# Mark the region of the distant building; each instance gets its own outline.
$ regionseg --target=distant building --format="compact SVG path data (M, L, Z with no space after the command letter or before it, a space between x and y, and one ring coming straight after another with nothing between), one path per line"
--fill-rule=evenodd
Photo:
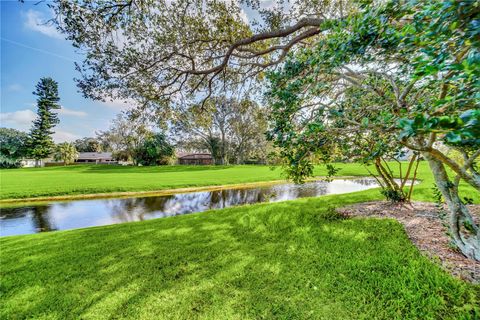
M45 163L45 162L41 160L29 159L22 159L20 162L21 167L43 167Z
M21 159L20 162L21 167L44 167L50 165L48 164L57 163L61 163L61 161L56 161L52 158L50 157L42 159L35 160L37 159L25 158Z
M186 154L179 154L177 158L178 162L178 164L185 165L210 165L214 164L212 155L209 153L190 153Z
M113 160L111 152L80 152L78 157L76 161L74 162L79 163L86 163L105 164L115 164L118 162Z

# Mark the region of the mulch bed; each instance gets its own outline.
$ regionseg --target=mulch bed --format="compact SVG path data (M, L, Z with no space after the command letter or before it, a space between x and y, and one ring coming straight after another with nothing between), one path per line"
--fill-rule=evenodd
M443 267L452 274L464 280L475 283L480 283L480 262L469 259L464 256L450 244L450 239L447 235L447 229L443 224L439 216L439 210L433 203L414 202L410 205L394 205L389 202L383 201L362 203L337 209L339 213L351 217L359 216L362 217L393 218L403 224L408 235L411 240L418 248L423 253L429 257L440 262ZM478 221L480 217L480 205L470 205L469 208L474 218Z

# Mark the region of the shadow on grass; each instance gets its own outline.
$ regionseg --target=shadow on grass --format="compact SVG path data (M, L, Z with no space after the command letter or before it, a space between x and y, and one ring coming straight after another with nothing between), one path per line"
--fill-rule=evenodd
M255 318L310 319L314 318L337 319L371 318L384 319L428 318L474 318L473 308L478 304L478 289L454 279L421 256L411 244L401 226L392 220L361 219L330 221L325 220L325 209L332 204L338 205L358 201L363 195L346 195L271 204L263 204L141 222L63 232L0 239L2 268L2 298L1 317L104 318L242 319Z

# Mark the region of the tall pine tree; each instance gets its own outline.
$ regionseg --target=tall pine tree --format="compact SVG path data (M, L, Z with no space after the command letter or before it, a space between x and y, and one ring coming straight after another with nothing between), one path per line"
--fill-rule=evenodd
M60 99L58 95L58 83L48 76L47 78L41 78L36 87L36 91L32 93L37 96L37 118L34 120L32 128L29 135L28 144L28 148L30 156L35 159L38 160L48 157L53 152L54 144L52 137L54 126L59 123L58 115L53 111L61 108L58 103Z

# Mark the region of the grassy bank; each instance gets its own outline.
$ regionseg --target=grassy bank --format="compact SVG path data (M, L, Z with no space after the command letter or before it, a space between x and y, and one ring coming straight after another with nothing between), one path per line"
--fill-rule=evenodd
M103 193L118 192L152 191L160 190L218 185L234 184L276 180L282 179L281 168L273 170L267 166L169 166L147 167L130 167L99 165L81 165L77 166L38 168L30 168L11 170L0 170L2 185L0 199L23 198L68 195L77 195Z
M78 166L0 170L0 177L1 185L0 196L1 200L20 198L45 197L109 193L120 192L145 192L171 189L240 184L284 179L281 168L272 169L267 166L170 166L148 167L128 167L101 165L80 165ZM432 193L433 179L426 163L421 163L419 170L419 176L424 182L417 187L415 194L416 200L428 200ZM368 172L365 167L359 164L337 164L339 176L367 176ZM477 192L472 192L473 188L462 186L462 192L480 202L480 198ZM317 166L314 175L323 176L327 173L323 166ZM394 170L395 165L391 164Z
M456 280L420 254L409 241L401 225L393 220L362 219L332 220L327 207L375 199L379 196L376 190L366 192L299 200L273 204L262 204L149 221L53 233L1 238L1 305L0 318L85 319L127 318L136 319L427 319L473 319L480 316L480 288Z

